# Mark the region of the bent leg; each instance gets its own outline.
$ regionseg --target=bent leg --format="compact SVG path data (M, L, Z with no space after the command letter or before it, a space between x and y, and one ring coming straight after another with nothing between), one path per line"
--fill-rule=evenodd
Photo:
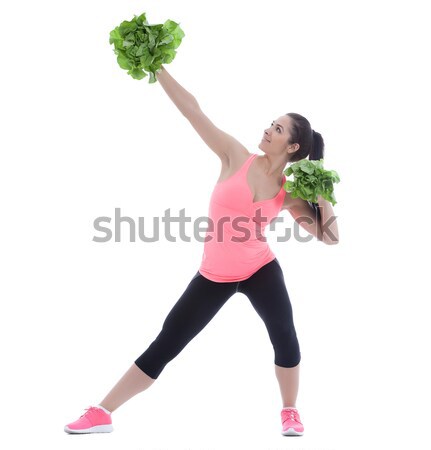
M274 359L276 376L279 383L282 398L283 406L295 406L299 385L299 365L301 358L300 349L294 325L292 307L285 284L282 270L277 260L273 260L246 280L240 282L238 291L246 294L252 305L264 322L274 349Z
M297 366L301 358L299 345L294 325L292 307L285 284L283 273L278 261L274 260L265 265L254 274L246 280L240 282L238 292L244 293L249 299L252 305L264 322L274 349L275 355L275 364L282 367L292 367Z

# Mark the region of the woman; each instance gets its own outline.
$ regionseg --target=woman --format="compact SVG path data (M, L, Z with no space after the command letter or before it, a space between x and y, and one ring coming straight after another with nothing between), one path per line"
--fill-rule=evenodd
M287 164L304 158L317 159L323 158L324 143L320 134L313 131L308 121L294 112L280 117L265 131L259 146L265 155L252 154L234 138L216 127L201 110L197 100L162 67L157 73L157 79L167 94L209 147L221 159L221 174L211 197L209 215L213 226L209 225L200 267L166 318L158 336L98 405L89 407L78 420L65 426L65 431L69 433L109 432L113 430L110 414L132 397L151 386L169 361L176 357L183 349L210 321L233 294L240 292L246 295L264 322L274 349L275 374L279 384L283 406L281 411L282 435L302 435L304 429L296 406L299 378L300 351L293 320L292 309L280 264L263 236L263 229L285 208L308 232L326 244L338 243L337 223L333 220L326 234L322 232L322 224L334 215L331 204L319 196L318 206L292 196L282 188L286 178L283 172Z

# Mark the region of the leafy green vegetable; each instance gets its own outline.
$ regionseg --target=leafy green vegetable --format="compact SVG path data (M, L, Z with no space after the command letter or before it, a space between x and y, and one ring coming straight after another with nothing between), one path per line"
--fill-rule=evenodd
M333 191L333 183L338 183L340 179L336 171L332 170L325 170L323 167L323 159L315 160L303 159L289 166L283 173L287 176L294 175L294 181L287 180L283 186L286 191L291 193L292 198L299 197L309 202L316 203L319 195L334 205L337 203Z
M160 69L162 64L167 64L172 62L176 55L176 51L185 35L179 24L171 20L167 20L164 24L149 25L146 19L146 12L138 16L135 15L131 21L126 20L110 32L109 43L115 45L113 50L117 57L117 62L122 69L129 70L126 72L135 79L140 80L147 76L147 72L150 74L149 83L155 83L157 80L155 74Z

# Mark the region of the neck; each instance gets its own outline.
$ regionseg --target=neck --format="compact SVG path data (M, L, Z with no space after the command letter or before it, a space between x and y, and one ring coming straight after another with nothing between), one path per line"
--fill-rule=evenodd
M262 163L263 171L266 176L270 178L275 178L279 179L282 178L283 173L288 161L286 161L286 158L282 156L274 156L265 154L261 157L262 159Z

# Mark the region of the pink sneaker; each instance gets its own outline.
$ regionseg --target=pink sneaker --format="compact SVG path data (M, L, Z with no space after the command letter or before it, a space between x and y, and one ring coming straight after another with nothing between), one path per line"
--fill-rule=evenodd
M74 422L68 424L64 427L64 431L68 433L74 434L87 433L97 433L112 432L113 430L112 421L111 416L101 409L97 407L90 406L83 415L81 415L79 419Z
M281 411L282 429L281 433L286 436L299 436L303 434L304 428L300 420L299 414L296 408L287 407L282 409Z

